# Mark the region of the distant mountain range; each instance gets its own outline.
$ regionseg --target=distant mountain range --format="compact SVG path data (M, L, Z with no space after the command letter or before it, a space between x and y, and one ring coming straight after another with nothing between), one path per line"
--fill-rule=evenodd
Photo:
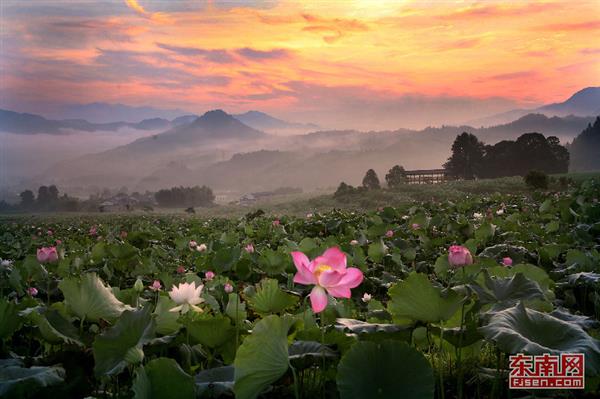
M126 127L141 130L163 130L168 128L173 124L169 120L158 118L145 119L137 123L121 122L99 123L94 123L81 119L50 120L38 115L26 113L19 113L7 110L0 109L0 132L5 132L21 134L67 134L71 131L82 131L87 132L106 131L110 131L114 132Z
M534 109L517 109L483 118L472 121L469 124L476 126L489 126L501 124L509 122L531 113L536 113L543 114L547 116L560 116L560 117L572 115L577 116L596 116L600 115L600 87L588 87L577 92L564 102L550 104Z
M121 121L129 123L137 123L147 119L157 118L171 120L182 115L192 114L191 113L180 109L162 109L153 107L141 106L132 106L121 104L115 104L100 102L85 104L71 104L63 106L58 110L48 115L52 119L84 119L92 123L104 123L108 121Z
M258 111L249 111L242 114L233 114L234 117L243 123L256 129L268 132L282 130L295 130L314 131L320 129L318 125L310 123L298 123L290 122L273 117L265 113Z
M197 115L191 114L179 116L171 120L158 117L147 118L135 123L122 121L105 123L90 122L84 119L68 119L58 120L48 119L39 115L27 113L21 113L0 109L0 132L5 132L23 134L66 134L75 130L87 132L106 131L117 131L123 128L129 128L141 130L164 130L190 124L200 117ZM258 111L249 111L243 114L231 115L237 120L254 129L269 132L304 133L321 129L318 125L307 123L298 123L288 122Z
M539 114L527 115L508 124L478 129L468 126L447 126L418 130L401 129L396 131L367 132L351 131L323 131L285 137L266 134L245 124L221 110L208 112L196 119L189 117L182 124L163 133L139 139L129 144L110 150L62 162L47 171L38 181L53 182L61 187L82 186L95 181L114 188L126 185L135 190L151 190L178 185L206 184L217 190L255 191L272 189L291 184L308 189L336 185L343 180L351 184L358 184L365 170L373 167L382 177L391 166L399 163L408 169L439 167L448 158L453 140L464 131L472 133L488 144L517 137L526 132L538 132L548 136L559 136L563 141L572 140L594 119L583 117L549 117Z

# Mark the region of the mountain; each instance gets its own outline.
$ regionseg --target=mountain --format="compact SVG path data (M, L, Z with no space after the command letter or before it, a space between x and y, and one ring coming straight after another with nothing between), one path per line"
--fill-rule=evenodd
M598 116L592 126L591 122L586 129L581 132L581 134L576 137L568 148L571 156L571 162L570 169L573 171L596 171L600 170L600 117Z
M73 104L64 106L59 110L50 115L56 119L80 118L95 123L102 123L108 121L122 121L130 123L137 123L145 119L160 118L171 120L182 115L190 114L191 113L178 109L162 109L151 107L138 107L121 104L115 104L99 102L85 104Z
M456 136L465 131L475 134L488 145L502 140L515 139L524 133L536 132L570 141L590 123L594 118L576 117L549 117L539 114L527 115L508 124L479 129L468 126L453 126L431 127L421 130L408 130L362 132L353 130L339 131L320 131L302 135L286 136L269 135L248 126L221 110L215 110L198 117L191 123L172 128L163 133L139 139L131 143L106 151L63 162L50 169L38 179L41 184L56 184L68 191L67 187L84 187L92 184L113 187L127 186L137 191L152 190L179 185L207 185L216 190L245 192L264 191L291 185L308 189L336 186L341 181L357 185L367 169L375 168L381 179L394 164L401 164L407 169L426 169L440 167L450 154L450 148Z
M183 115L172 120L171 122L174 127L177 126L186 125L191 123L195 121L199 116L197 115Z
M564 116L568 115L589 116L593 116L600 115L600 87L588 87L577 92L564 102L551 104L538 108L537 111L549 115Z
M78 158L61 162L48 169L38 180L43 181L52 181L61 185L69 184L80 185L99 184L120 186L125 185L132 186L141 179L149 176L157 169L166 168L170 170L168 184L178 181L178 177L188 166L184 162L197 168L223 160L225 153L231 154L229 148L238 150L242 148L253 150L262 145L261 140L270 137L264 133L247 126L220 109L207 112L190 124L178 126L159 134L144 137L127 144L99 153L86 155Z
M83 119L73 119L57 120L47 119L43 116L27 113L19 113L12 111L0 109L0 132L6 132L20 134L67 134L74 130L87 132L106 131L110 131L115 132L122 128L126 127L141 130L164 130L176 125L168 120L161 118L157 118L145 119L137 123L121 122L99 123L92 123Z
M577 92L563 102L550 104L539 107L535 109L518 109L470 121L469 124L477 126L488 126L506 123L531 113L536 113L543 114L547 116L557 116L561 117L570 115L579 116L596 116L600 115L600 87L587 87Z
M266 131L289 130L315 130L320 129L318 125L289 122L284 120L273 117L265 113L257 111L249 111L242 114L235 114L232 116L245 124L256 129Z

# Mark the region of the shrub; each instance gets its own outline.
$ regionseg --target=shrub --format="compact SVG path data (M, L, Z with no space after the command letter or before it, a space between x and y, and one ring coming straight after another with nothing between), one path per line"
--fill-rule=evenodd
M547 174L543 172L535 170L530 170L524 178L525 183L531 188L536 189L547 189L549 182L549 178Z

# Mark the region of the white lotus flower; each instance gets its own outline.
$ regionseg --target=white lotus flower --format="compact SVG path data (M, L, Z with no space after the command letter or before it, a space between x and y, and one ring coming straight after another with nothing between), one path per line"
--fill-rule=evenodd
M499 215L503 215L504 213L504 209L500 209L496 211L496 214Z
M207 245L203 243L201 244L197 246L196 245L196 250L199 252L205 252L207 249Z
M473 214L473 217L476 219L481 219L483 218L483 214L481 213L477 213L477 212Z
M364 293L363 298L362 296L362 301L365 303L367 303L371 301L372 297L372 295L367 293Z
M196 287L195 282L190 283L182 283L177 286L175 286L169 291L169 295L173 301L179 305L169 310L172 312L176 312L180 311L186 314L190 307L197 312L202 312L202 309L196 305L204 301L200 296L203 288L203 284Z

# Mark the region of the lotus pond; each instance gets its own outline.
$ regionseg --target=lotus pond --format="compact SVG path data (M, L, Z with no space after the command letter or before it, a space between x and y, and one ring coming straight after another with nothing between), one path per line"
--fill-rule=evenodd
M210 219L176 215L18 216L0 218L0 397L15 398L195 398L463 398L598 397L600 378L600 181L588 180L565 191L517 195L470 196L458 201L420 202L363 212L337 210L298 217L254 213L238 219ZM508 389L509 355L518 353L536 354L583 353L585 357L585 390L536 391Z

